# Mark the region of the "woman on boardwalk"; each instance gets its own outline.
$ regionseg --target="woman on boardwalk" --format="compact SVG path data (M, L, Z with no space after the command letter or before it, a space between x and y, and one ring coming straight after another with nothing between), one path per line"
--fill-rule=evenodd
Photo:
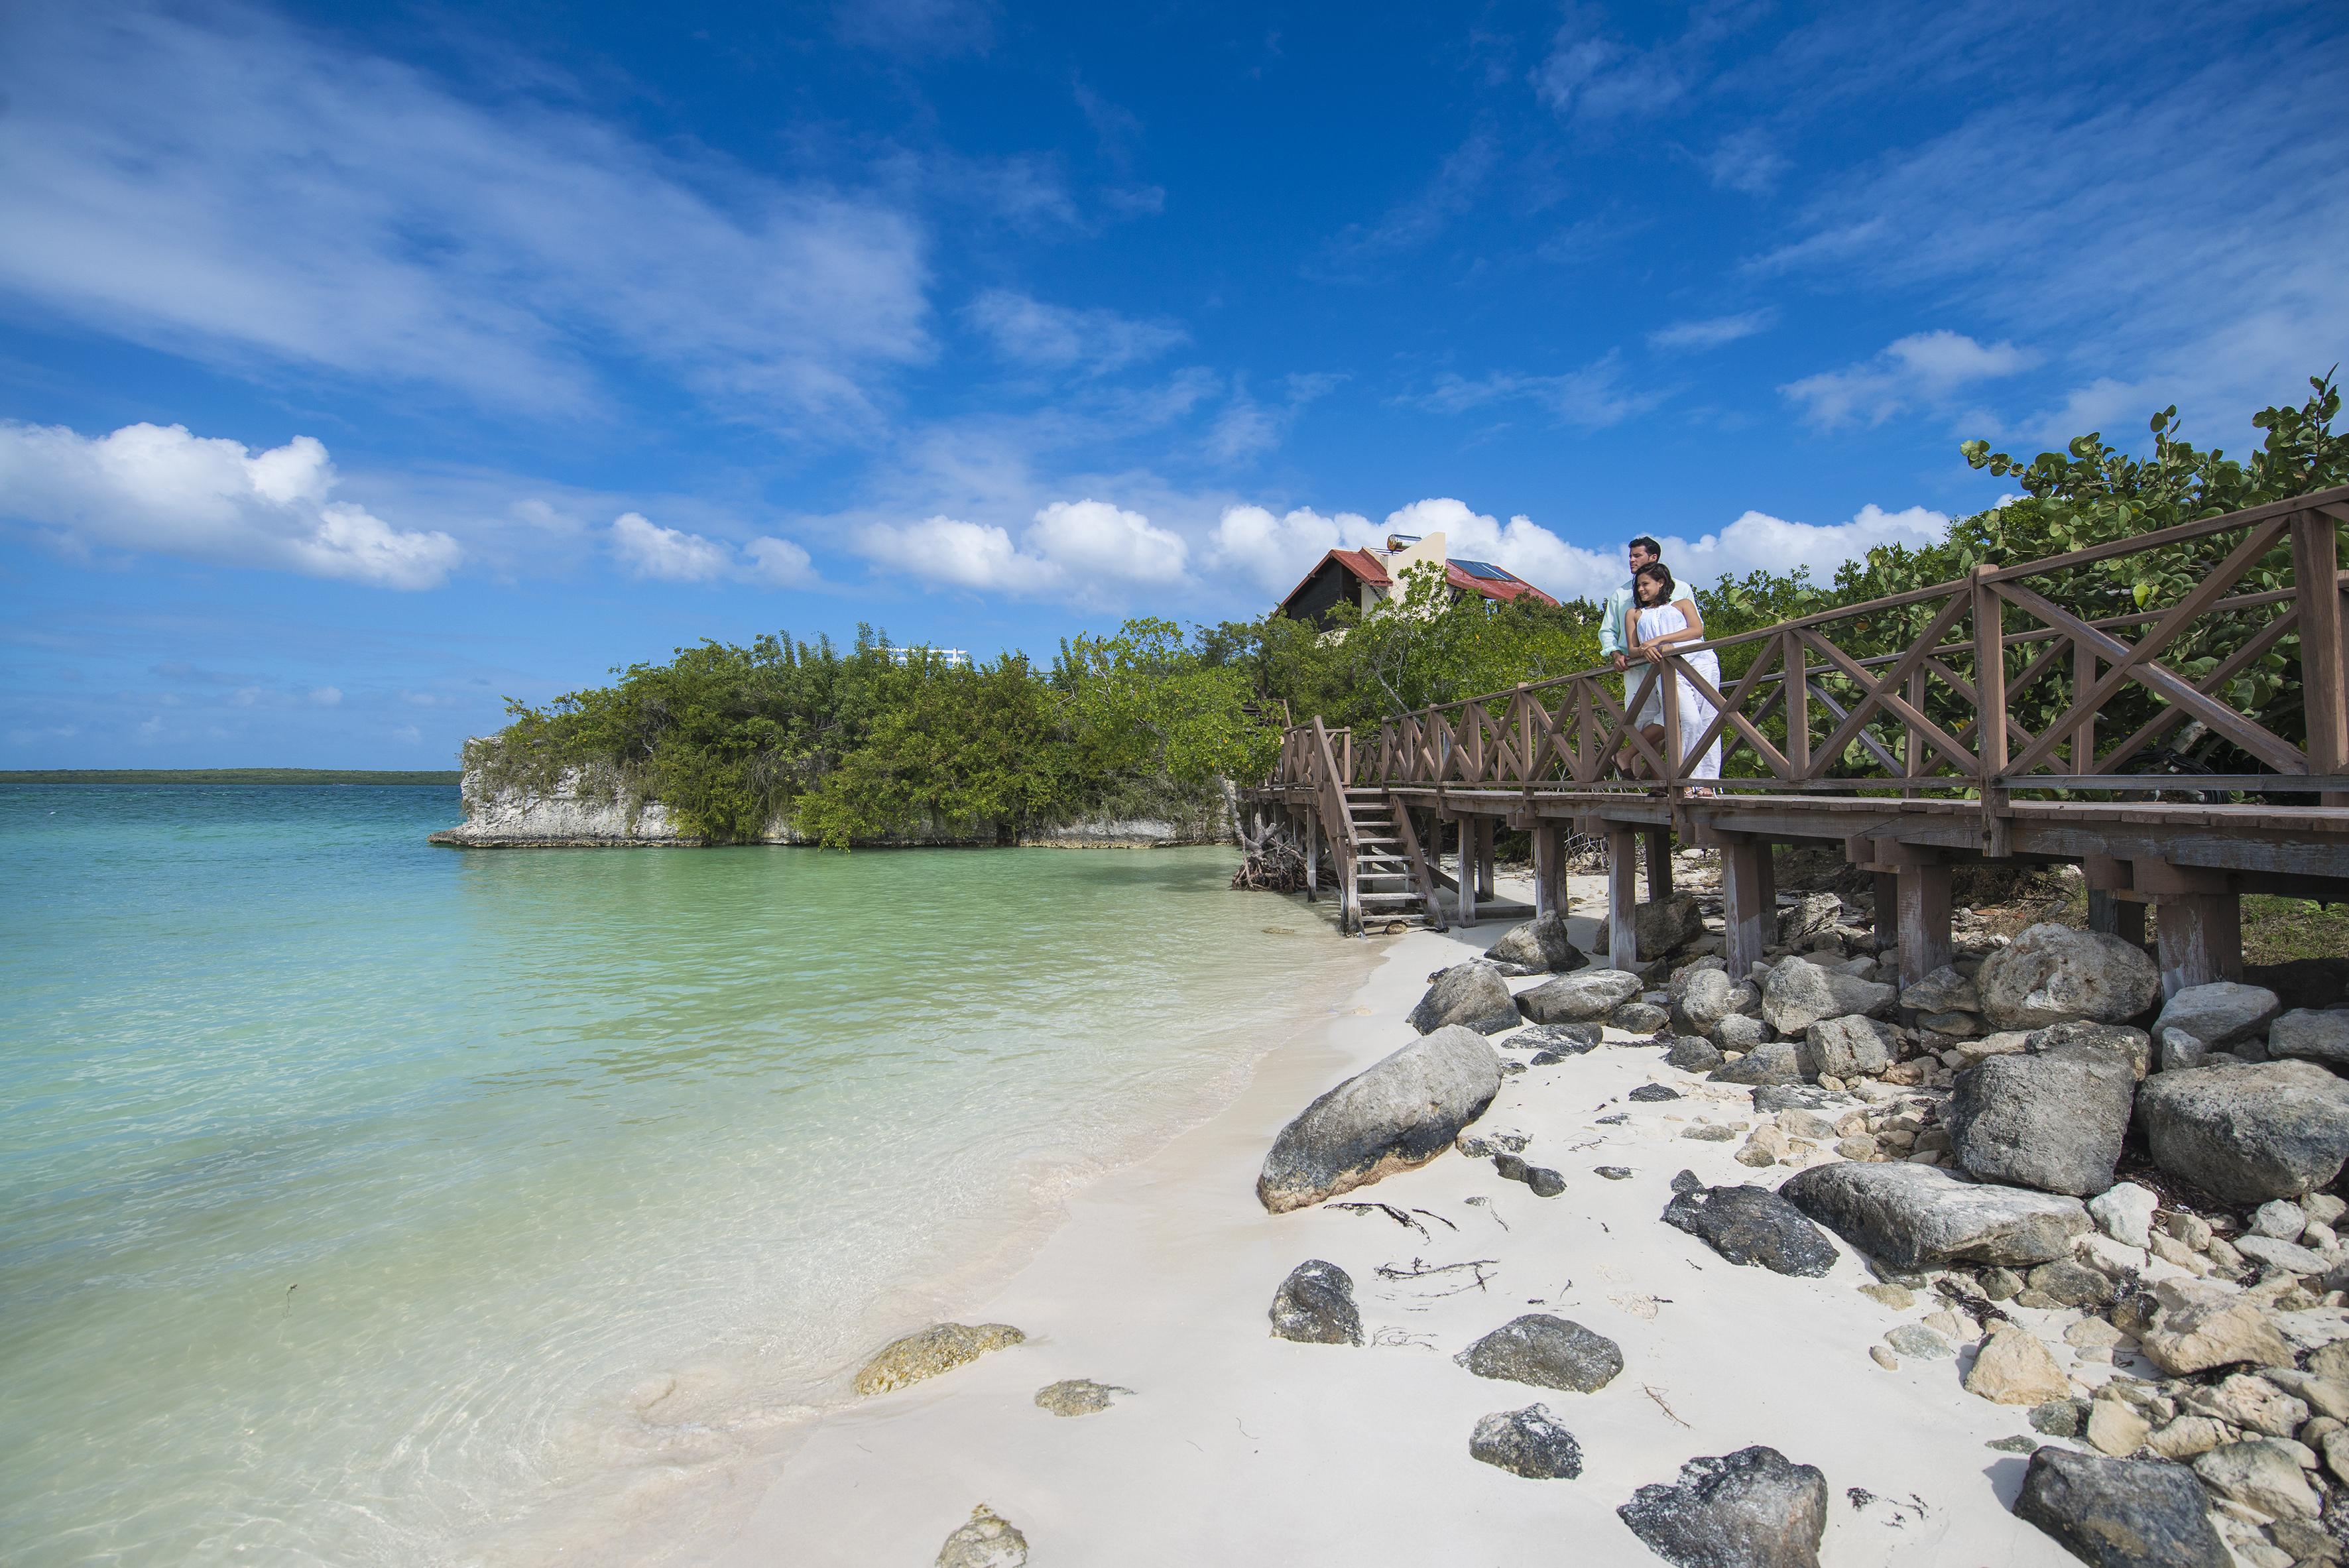
M1630 649L1634 659L1661 669L1673 645L1701 642L1704 637L1703 621L1692 598L1676 596L1678 585L1661 562L1652 562L1639 568L1632 583L1637 608ZM1669 673L1677 685L1678 714L1683 758L1713 722L1717 710L1684 674ZM1643 701L1633 721L1661 755L1664 737L1662 680L1659 678ZM1684 664L1717 691L1722 681L1717 657L1710 649L1682 655ZM1695 779L1717 779L1720 773L1722 748L1717 736L1690 770ZM1627 774L1632 770L1634 753L1628 746L1618 756ZM1635 691L1647 676L1635 667L1627 678ZM1690 793L1707 796L1713 791L1700 785Z

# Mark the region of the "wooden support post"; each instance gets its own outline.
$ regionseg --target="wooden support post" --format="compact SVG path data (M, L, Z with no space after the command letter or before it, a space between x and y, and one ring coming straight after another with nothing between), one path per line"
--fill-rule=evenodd
M1496 900L1496 849L1497 823L1492 817L1475 818L1477 855L1476 882L1479 899Z
M1796 780L1806 779L1810 772L1810 717L1811 700L1808 681L1807 648L1799 633L1788 632L1784 635L1782 658L1787 746L1783 749Z
M1309 807L1303 812L1303 823L1305 877L1305 892L1309 901L1317 899L1319 892L1319 812Z
M1638 835L1633 827L1608 824L1608 849L1609 966L1619 969L1633 969L1639 962L1636 931Z
M2236 919L2237 901L2228 894L2181 894L2157 899L2157 952L2165 998L2175 995L2179 990L2228 977L2225 954L2236 954L2235 973L2240 975L2240 928Z
M2151 896L2156 905L2156 947L2165 998L2182 989L2222 979L2240 979L2242 973L2239 895L2227 873L2198 868L2176 866L2158 860L2139 860L2131 863L2137 892Z
M1655 827L1648 830L1644 836L1646 841L1647 894L1651 903L1671 897L1672 889L1671 832L1668 827Z
M1878 872L1874 874L1875 933L1879 951L1888 951L1898 946L1900 934L1897 872Z
M2072 771L2076 775L2087 775L2095 771L2096 718L2092 711L2074 727L2071 745ZM2093 646L2075 637L2073 641L2073 702L2094 688L2098 675L2097 660Z
M1555 912L1562 920L1571 913L1571 901L1565 850L1566 830L1555 820L1537 820L1532 830L1536 870L1536 893L1537 912Z
M2291 523L2309 772L2324 777L2349 773L2349 676L2344 676L2344 642L2335 523L2331 514L2313 510L2296 514ZM2349 805L2349 795L2328 791L2320 798L2322 806Z
M1873 865L1894 867L1899 962L1899 984L1905 988L1951 962L1953 952L1951 933L1951 867L1936 852L1888 839L1877 839Z
M1744 835L1723 837L1722 852L1723 874L1723 885L1727 946L1727 973L1733 981L1744 981L1775 935L1775 910L1768 896L1769 879L1764 870L1772 854L1769 841Z
M2006 719L2006 674L2002 638L2002 601L1990 577L1995 567L1988 562L1974 567L1971 608L1975 650L1977 704L1976 734L1979 756L1982 820L1981 851L1986 858L2003 858L2011 853L2005 792L1997 782L2007 770L2009 758Z
M2137 892L2129 862L2101 855L2088 855L2083 861L2083 873L2088 888L2088 930L2112 935L2141 947L2145 940L2145 895Z
M1477 924L1477 881L1475 818L1462 816L1456 822L1457 864L1456 889L1456 922L1464 928Z

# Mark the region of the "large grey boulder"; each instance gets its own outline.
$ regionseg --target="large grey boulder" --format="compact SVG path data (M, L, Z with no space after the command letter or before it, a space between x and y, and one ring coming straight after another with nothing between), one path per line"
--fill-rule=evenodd
M2187 1072L2156 1074L2140 1088L2136 1109L2156 1166L2229 1202L2251 1204L2277 1198L2293 1198L2333 1181L2349 1155L2349 1084L2312 1061L2288 1060L2252 1065L2218 1065Z
M1482 1034L1495 1034L1518 1026L1522 1022L1513 995L1499 969L1489 961L1470 960L1440 972L1407 1020L1423 1035L1451 1026L1463 1026Z
M2114 1024L2148 1010L2161 995L2159 973L2152 960L2140 949L2116 936L2051 923L2030 926L2011 944L1986 957L1975 979L1983 1014L1995 1030L2035 1030L2077 1018Z
M1640 904L1635 909L1635 932L1640 953L1644 958L1659 958L1705 934L1699 904L1693 895L1682 893Z
M1529 1021L1544 1024L1602 1019L1617 1006L1634 998L1642 987L1639 975L1619 969L1590 969L1555 979L1520 994L1514 999L1518 1011Z
M2013 1511L2095 1568L2231 1568L2232 1561L2209 1519L2208 1496L2191 1470L2172 1462L2107 1458L2048 1445L2033 1452Z
M2116 1050L2130 1061L2134 1078L2142 1081L2151 1070L2152 1041L2147 1032L2132 1026L2074 1020L2034 1032L2027 1037L2023 1047L2026 1052L2043 1053L2071 1045L2091 1045Z
M2163 1006L2151 1031L2158 1039L2166 1028L2181 1027L2212 1048L2222 1049L2261 1035L2282 1009L2277 995L2267 988L2224 980L2182 988Z
M1577 1440L1544 1405L1537 1404L1522 1409L1488 1414L1479 1420L1469 1440L1472 1458L1529 1479L1573 1479L1581 1475L1582 1456Z
M1675 1037L1664 1057L1666 1064L1689 1072L1706 1072L1722 1066L1723 1054L1709 1040L1697 1036L1682 1035Z
M1999 1055L1960 1075L1943 1114L1956 1162L1977 1177L2086 1198L2110 1189L2130 1119L2137 1080L2128 1057L2110 1047L2078 1042L2044 1052Z
M1610 1339L1573 1322L1546 1314L1521 1315L1481 1338L1454 1359L1475 1375L1584 1393L1597 1392L1621 1372L1624 1364L1619 1347Z
M1979 1013L1981 1001L1974 981L1946 964L1929 973L1918 982L1900 990L1899 1006L1927 1014Z
M1899 1040L1889 1025L1857 1015L1816 1021L1806 1030L1796 1057L1803 1076L1813 1079L1826 1073L1845 1079L1878 1074L1897 1058Z
M1795 902L1777 910L1775 935L1777 945L1791 948L1799 945L1806 939L1832 930L1839 923L1841 907L1840 899L1834 892L1815 892L1796 896Z
M1350 1276L1340 1266L1316 1258L1299 1264L1280 1284L1268 1313L1273 1336L1298 1343L1362 1345L1363 1336Z
M1453 1025L1421 1037L1319 1097L1278 1134L1259 1178L1257 1194L1268 1211L1278 1213L1309 1205L1433 1160L1488 1107L1501 1085L1501 1060L1489 1040L1469 1029Z
M1551 910L1510 929L1486 951L1486 958L1497 965L1514 966L1517 973L1566 972L1583 967L1588 960L1569 940L1564 916Z
M1658 1556L1679 1568L1817 1568L1828 1501L1826 1479L1817 1468L1792 1463L1775 1449L1756 1445L1725 1456L1695 1458L1682 1465L1676 1485L1644 1485L1617 1511L1619 1519Z
M1708 1037L1722 1051L1749 1052L1763 1042L1768 1028L1759 1017L1739 1013L1723 1018L1708 1034Z
M1671 1011L1676 1033L1707 1036L1724 1017L1744 1013L1758 1005L1759 992L1751 985L1731 980L1723 969L1709 967L1687 970L1674 979L1670 988Z
M2349 1068L2349 1012L2293 1009L2276 1018L2269 1030L2268 1044L2271 1057L2306 1059Z
M1953 1262L2025 1267L2064 1256L2091 1223L2084 1204L2073 1198L2009 1187L1979 1184L1938 1167L1899 1162L1867 1163L1838 1162L1806 1168L1780 1187L1780 1195L1859 1249L1899 1269L1917 1269Z
M1832 1243L1801 1211L1769 1189L1748 1185L1677 1191L1662 1215L1663 1222L1699 1238L1733 1264L1760 1266L1783 1274L1810 1277L1824 1275L1833 1267L1837 1255Z
M1824 1018L1889 1013L1899 1001L1899 988L1820 967L1800 957L1789 957L1773 966L1761 986L1760 1010L1763 1019L1781 1036L1799 1036L1813 1023Z
M1751 1086L1797 1084L1804 1081L1797 1049L1793 1041L1763 1041L1735 1061L1728 1062L1709 1075L1709 1080Z

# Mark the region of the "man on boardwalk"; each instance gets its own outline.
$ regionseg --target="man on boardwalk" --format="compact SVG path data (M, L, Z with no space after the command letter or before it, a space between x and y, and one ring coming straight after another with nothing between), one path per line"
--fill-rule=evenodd
M1600 653L1609 657L1618 673L1626 670L1628 664L1628 627L1634 603L1634 584L1629 578L1605 600L1599 634ZM1653 538L1642 535L1629 542L1627 552L1630 572L1635 575L1642 566L1661 559L1661 546Z

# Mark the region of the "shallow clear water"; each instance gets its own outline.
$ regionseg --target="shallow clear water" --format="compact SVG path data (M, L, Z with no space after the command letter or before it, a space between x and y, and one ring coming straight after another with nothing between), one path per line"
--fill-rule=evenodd
M1228 851L452 851L423 842L459 814L454 789L0 786L0 1509L12 1563L467 1563L571 1499L623 1491L631 1475L720 1460L840 1393L846 1371L880 1339L930 1319L1028 1243L1072 1183L1143 1151L1232 1092L1254 1055L1331 1004L1347 968L1317 923L1281 899L1227 892Z

